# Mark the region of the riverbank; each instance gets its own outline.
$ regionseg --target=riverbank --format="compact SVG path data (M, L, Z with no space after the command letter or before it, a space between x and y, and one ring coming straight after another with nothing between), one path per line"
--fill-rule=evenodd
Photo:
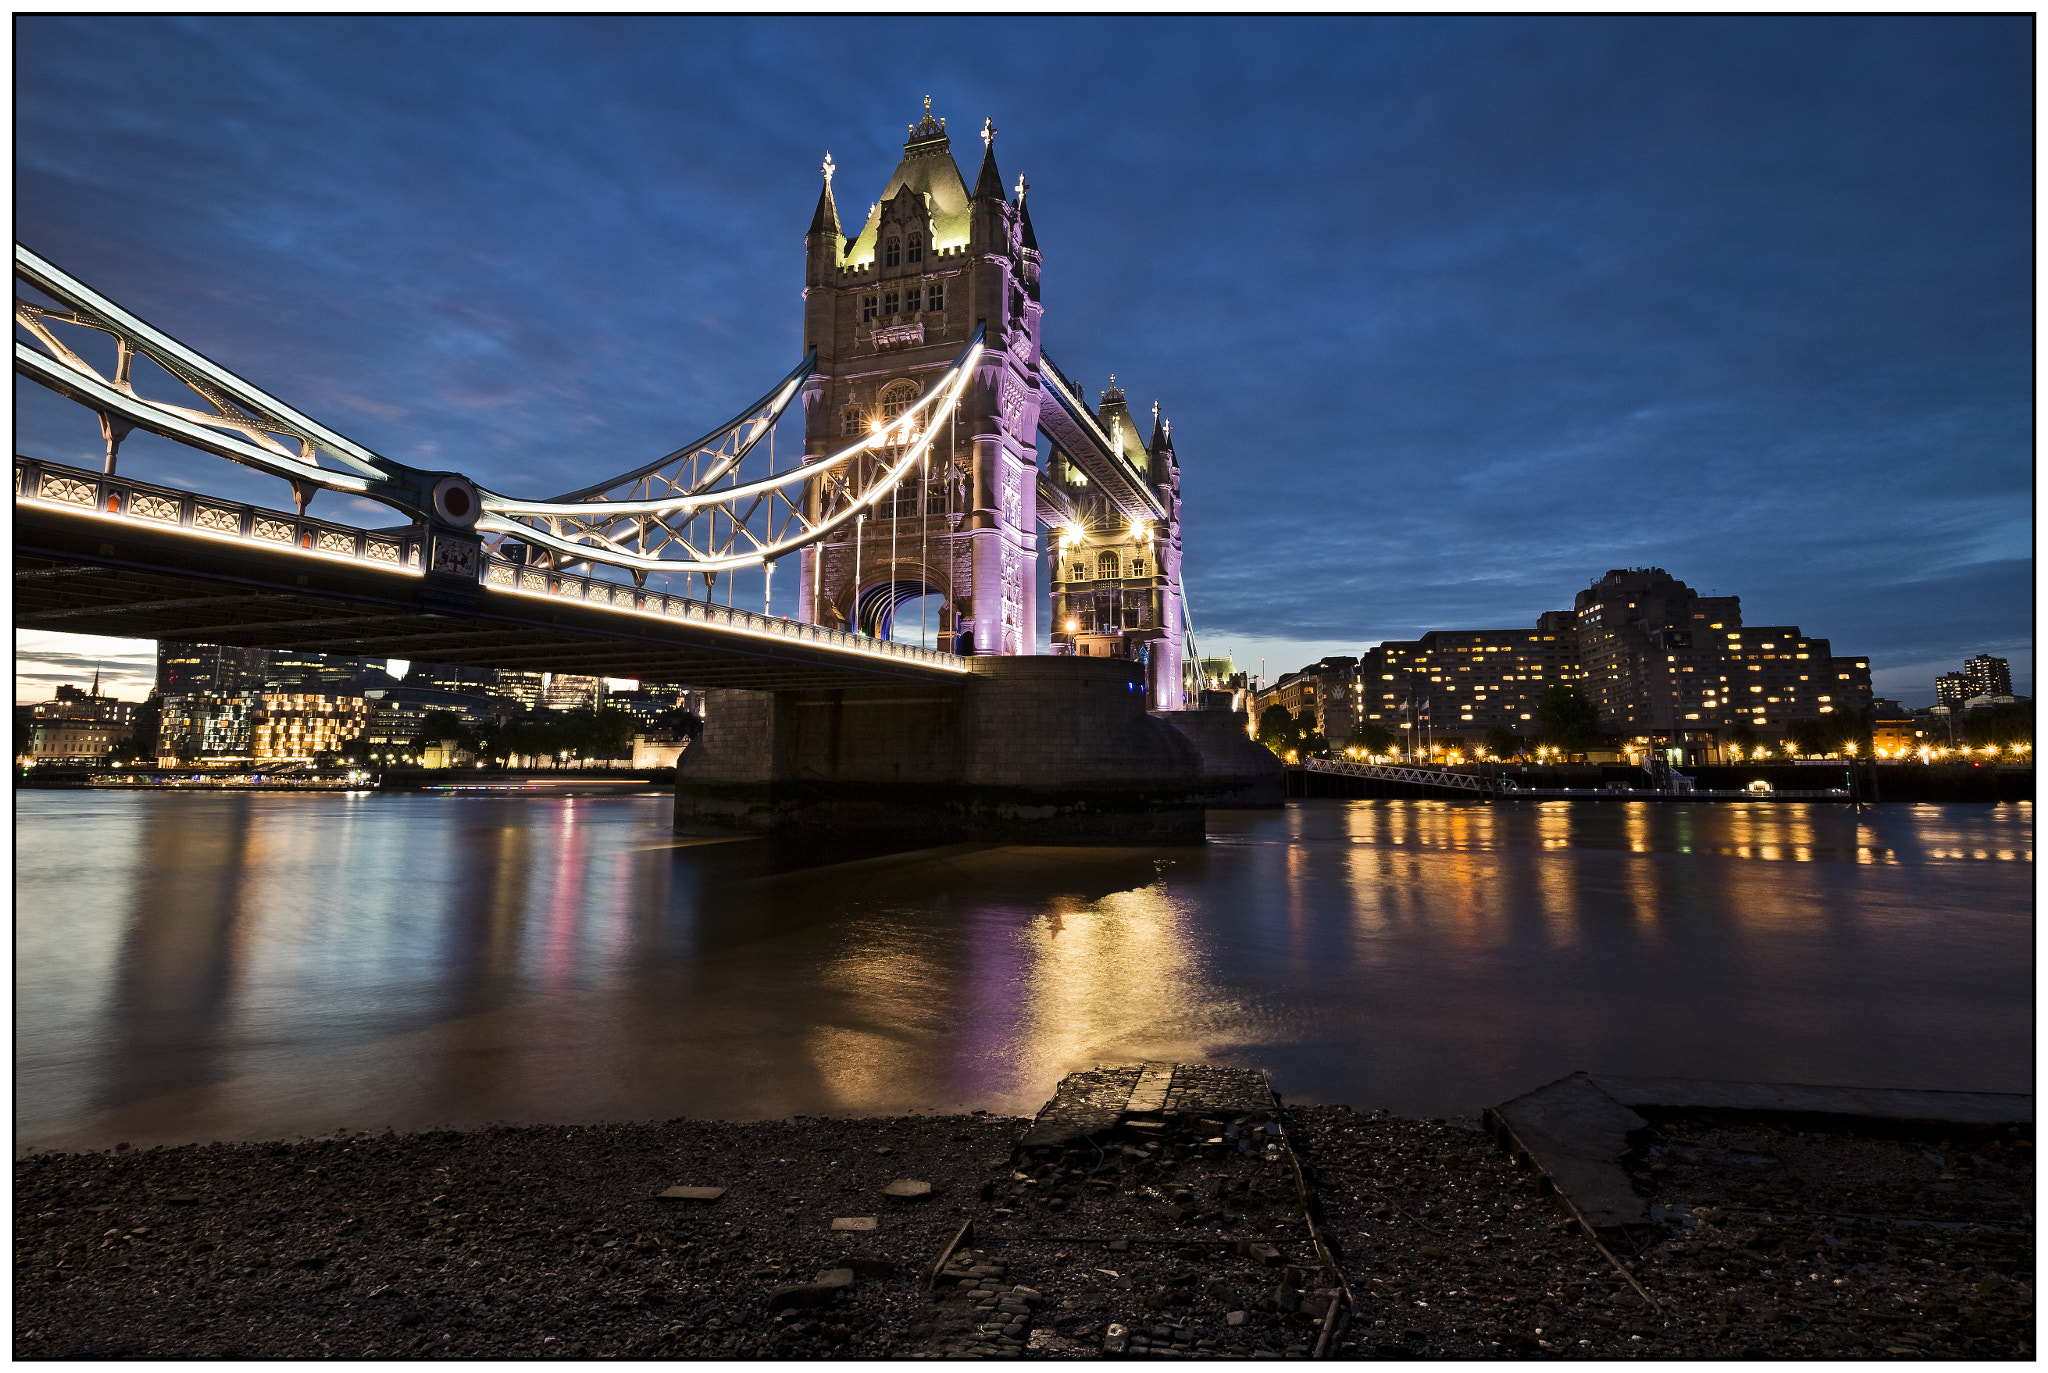
M673 789L674 769L562 768L543 769L392 769L374 772L356 768L257 770L71 768L34 768L17 772L16 786L32 790L77 790L318 791L341 792L357 791L563 794L564 787L580 787L595 795L634 789Z
M531 1127L31 1156L16 1160L16 1357L511 1357L1129 1355L1454 1357L2028 1357L2033 1316L2032 1140L2016 1129L1943 1136L1692 1119L1669 1162L1642 1180L1672 1220L1656 1231L1612 1238L1611 1257L1579 1233L1473 1120L1408 1120L1331 1105L1224 1114L1192 1110L1016 1153L1026 1121L976 1115ZM971 1234L934 1284L929 1271L971 1222ZM678 1185L716 1192L705 1200L660 1196ZM1318 1260L1318 1237L1339 1264L1335 1278Z

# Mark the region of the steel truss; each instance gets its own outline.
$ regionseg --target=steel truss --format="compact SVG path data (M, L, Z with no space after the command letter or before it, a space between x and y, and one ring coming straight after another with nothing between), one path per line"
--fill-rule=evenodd
M952 365L902 414L827 456L801 457L778 473L771 434L815 367L815 351L751 407L699 440L627 473L547 501L522 500L485 489L460 473L418 470L375 453L269 395L17 244L15 277L57 305L16 297L16 323L34 339L15 338L16 371L98 413L107 445L106 472L113 473L121 441L136 428L288 480L301 511L316 490L332 490L387 503L416 521L476 533L497 553L515 543L555 565L602 564L626 570L641 584L649 572L714 575L756 565L771 571L778 558L826 538L892 492L924 459L984 349L979 328ZM132 363L137 353L151 360L201 403L181 404L144 397L133 386ZM117 356L111 377L92 366L58 334L59 326L112 336Z

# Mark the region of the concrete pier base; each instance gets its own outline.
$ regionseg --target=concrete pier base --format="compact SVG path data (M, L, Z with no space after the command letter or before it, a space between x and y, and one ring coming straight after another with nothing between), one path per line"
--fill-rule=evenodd
M1198 748L1203 765L1206 803L1212 809L1265 809L1285 806L1287 769L1271 751L1247 736L1244 716L1238 712L1189 710L1157 713L1156 717L1172 726Z
M1202 754L1180 731L1148 714L1138 666L1117 660L1058 657L971 658L972 673L957 685L914 685L772 692L712 691L707 698L703 733L677 762L675 827L680 832L806 833L893 845L964 841L1119 845L1198 844L1203 840L1204 784Z

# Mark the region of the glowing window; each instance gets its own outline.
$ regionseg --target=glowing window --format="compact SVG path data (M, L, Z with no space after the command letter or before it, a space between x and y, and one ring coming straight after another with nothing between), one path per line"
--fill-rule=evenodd
M1120 577L1118 556L1114 551L1104 550L1097 555L1097 576L1101 579L1116 579Z
M882 389L879 399L880 418L885 425L901 416L918 394L919 388L916 382L905 378L890 383Z

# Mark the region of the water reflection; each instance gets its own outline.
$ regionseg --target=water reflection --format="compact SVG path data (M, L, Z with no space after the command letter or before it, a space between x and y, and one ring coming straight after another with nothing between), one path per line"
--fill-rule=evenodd
M1198 1056L1272 1068L1293 1094L1429 1114L1467 1111L1579 1069L2025 1091L2031 1079L2031 807L1794 805L1315 803L1217 817L1204 850L950 849L777 874L782 858L755 845L673 840L666 797L560 798L27 793L17 802L17 1136L20 1146L79 1146L524 1120L1033 1107L1060 1073L1103 1059Z

